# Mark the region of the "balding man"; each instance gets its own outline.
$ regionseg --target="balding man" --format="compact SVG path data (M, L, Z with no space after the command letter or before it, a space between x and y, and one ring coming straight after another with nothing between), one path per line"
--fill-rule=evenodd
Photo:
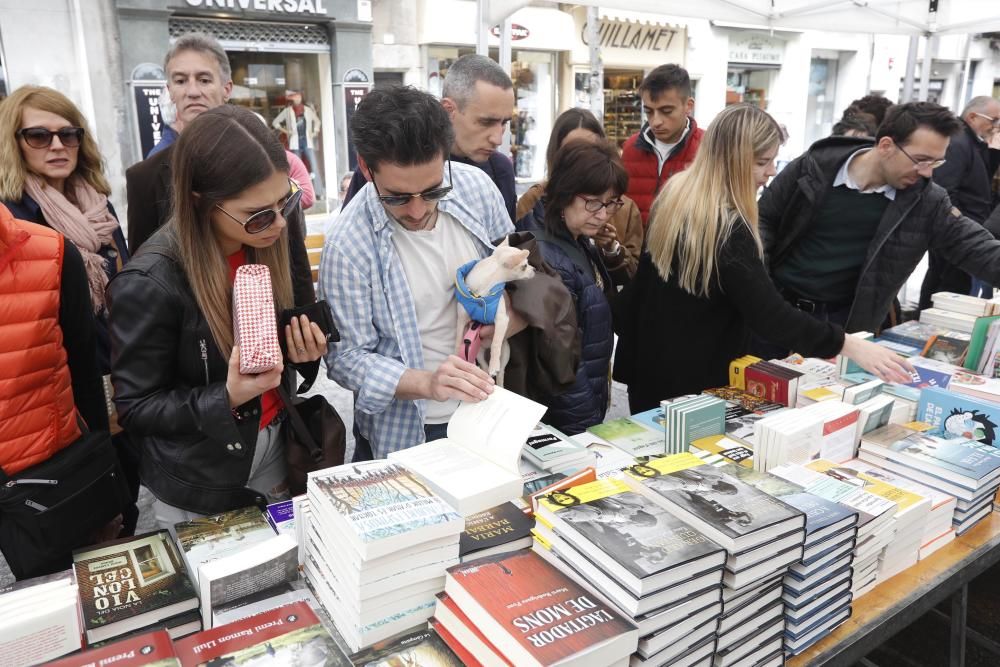
M962 131L953 136L947 151L945 164L933 172L933 181L946 189L952 204L967 217L981 224L989 217L992 210L992 196L991 181L1000 163L1000 151L995 148L994 136L1000 128L1000 101L988 96L972 98L961 115ZM992 297L993 288L944 260L940 254L931 252L929 266L921 289L920 308L930 307L933 293L944 291Z

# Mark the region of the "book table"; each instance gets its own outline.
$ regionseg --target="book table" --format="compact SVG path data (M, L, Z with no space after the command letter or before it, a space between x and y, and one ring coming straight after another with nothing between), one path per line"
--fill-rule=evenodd
M828 636L801 654L786 661L789 667L853 665L894 635L944 600L951 598L950 667L963 667L965 662L967 601L969 582L1000 561L1000 512L993 512L976 526L935 553L879 585L853 604L853 615Z

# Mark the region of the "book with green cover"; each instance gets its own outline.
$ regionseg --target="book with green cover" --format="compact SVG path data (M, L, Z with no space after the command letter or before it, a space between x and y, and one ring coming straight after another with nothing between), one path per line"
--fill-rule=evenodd
M978 368L987 340L990 324L1000 318L1000 316L987 316L977 318L971 334L971 338L963 366L967 369L974 370Z
M647 428L629 418L620 418L590 427L588 431L614 445L632 456L640 456L664 453L664 435Z

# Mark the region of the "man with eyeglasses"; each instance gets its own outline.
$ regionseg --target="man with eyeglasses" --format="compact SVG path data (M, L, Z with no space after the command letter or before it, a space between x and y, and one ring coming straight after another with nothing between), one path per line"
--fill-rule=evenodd
M484 55L469 54L459 58L451 64L443 82L441 103L450 118L455 133L449 159L478 167L488 175L502 195L510 218L514 222L517 198L513 166L510 159L497 151L510 120L515 103L512 80L497 63ZM357 170L342 201L344 208L368 181L363 170Z
M1000 101L988 96L972 98L961 115L962 131L953 136L947 150L946 163L934 172L933 181L947 191L953 205L971 220L983 224L990 215L992 208L992 179L1000 163L1000 153L994 140L1000 123ZM992 298L993 288L945 259L939 252L930 252L929 266L921 288L920 308L929 308L932 304L932 294L945 291Z
M351 133L358 152L359 167L370 181L345 208L327 239L321 261L319 290L332 309L341 340L331 346L326 361L330 378L355 393L355 461L365 460L445 436L447 423L460 401L479 402L493 392L494 382L484 371L456 356L457 302L454 289L456 268L492 253L492 241L514 231L502 197L490 178L478 168L448 159L454 139L453 125L439 100L412 87L394 86L369 92L351 120ZM513 309L508 308L512 320L509 336L523 327Z
M818 318L843 324L848 331L878 331L890 313L894 297L927 250L937 251L949 261L989 280L1000 279L1000 241L953 206L946 191L931 180L932 171L944 164L950 139L961 128L958 120L948 109L926 101L892 106L874 138L831 137L818 142L775 177L759 199L759 226L772 278L788 302ZM758 340L756 352L774 357L785 351Z

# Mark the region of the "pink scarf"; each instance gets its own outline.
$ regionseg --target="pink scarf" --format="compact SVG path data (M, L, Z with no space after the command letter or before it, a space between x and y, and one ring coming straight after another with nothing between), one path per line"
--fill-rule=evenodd
M66 180L65 189L78 204L73 204L68 198L49 185L38 175L29 173L26 177L25 191L40 207L47 224L75 245L82 256L86 270L94 312L98 313L104 308L105 300L104 291L108 281L103 257L98 254L103 246L113 245L113 232L119 228L119 223L109 211L107 196L98 192L84 179L75 175Z

